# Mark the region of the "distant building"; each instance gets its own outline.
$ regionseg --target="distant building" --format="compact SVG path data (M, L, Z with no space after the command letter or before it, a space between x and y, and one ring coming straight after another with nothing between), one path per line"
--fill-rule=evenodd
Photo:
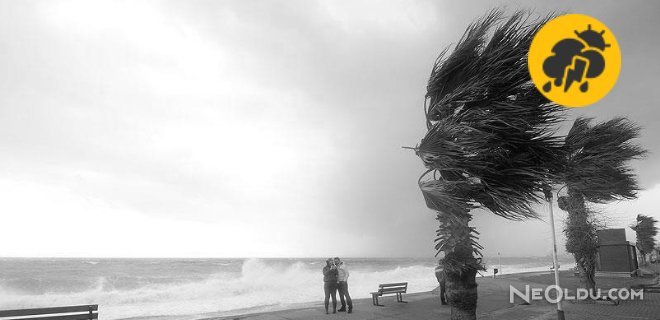
M596 272L601 273L614 274L619 273L623 275L629 274L639 268L638 259L638 255L636 245L636 234L631 228L620 228L618 229L608 229L597 231L599 241L596 265Z

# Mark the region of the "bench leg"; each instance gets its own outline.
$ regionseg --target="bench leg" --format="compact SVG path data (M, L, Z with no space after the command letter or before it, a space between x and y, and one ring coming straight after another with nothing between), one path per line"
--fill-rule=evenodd
M378 299L378 295L376 294L372 294L372 301L374 306L381 306L381 307L385 305L379 304Z
M402 293L397 293L397 302L403 303L407 303L407 301L404 301L402 297Z

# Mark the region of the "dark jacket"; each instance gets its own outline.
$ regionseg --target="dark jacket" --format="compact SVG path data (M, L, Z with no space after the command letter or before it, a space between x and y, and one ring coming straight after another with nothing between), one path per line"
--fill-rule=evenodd
M442 267L443 266L437 266L435 269L435 274L437 279L439 283L444 283L446 279L446 275Z
M325 266L323 269L323 274L324 276L323 281L326 282L332 282L336 283L338 278L338 273L337 269L333 269L329 266Z

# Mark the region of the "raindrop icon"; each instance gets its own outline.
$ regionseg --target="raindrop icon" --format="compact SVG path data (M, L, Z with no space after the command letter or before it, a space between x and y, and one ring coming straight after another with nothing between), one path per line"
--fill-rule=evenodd
M563 81L563 79L561 78L556 78L554 82L556 84L554 85L560 87L562 85Z
M586 92L588 89L589 88L588 81L585 81L584 83L580 85L580 91L582 92Z
M551 82L549 80L547 83L543 85L543 89L545 92L549 92L551 90L552 86Z

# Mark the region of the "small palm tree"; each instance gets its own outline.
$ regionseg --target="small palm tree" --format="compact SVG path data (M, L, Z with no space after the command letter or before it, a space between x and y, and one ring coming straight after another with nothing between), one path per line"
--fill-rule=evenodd
M531 83L527 65L528 49L535 33L549 18L531 21L528 14L517 12L505 20L501 11L495 10L470 25L451 53L446 49L441 53L432 70L427 88L425 111L428 132L415 149L428 170L419 178L419 185L428 207L436 211L439 224L435 249L445 254L442 260L446 274L448 301L452 309L452 319L476 319L477 287L475 279L477 271L483 269L477 231L469 224L476 209L484 209L507 219L518 220L537 217L531 206L544 200L543 191L560 168L561 141L553 135L552 129L561 119L561 108L549 102Z
M588 203L606 203L615 200L634 199L639 188L634 173L628 164L630 160L642 158L646 153L643 148L631 141L639 136L640 128L628 120L620 117L595 125L591 125L592 119L586 118L577 118L565 139L564 167L561 171L560 180L567 190L567 194L558 198L559 207L568 213L567 223L564 231L567 237L566 247L568 252L573 254L586 287L591 290L595 289L595 271L598 240L596 234L598 226L595 222L594 212L589 208Z
M655 249L656 245L655 237L658 233L658 228L657 226L658 220L652 217L641 214L638 214L636 218L636 223L630 227L636 232L637 238L637 242L636 244L642 258L643 263L646 263L646 255L650 253Z

